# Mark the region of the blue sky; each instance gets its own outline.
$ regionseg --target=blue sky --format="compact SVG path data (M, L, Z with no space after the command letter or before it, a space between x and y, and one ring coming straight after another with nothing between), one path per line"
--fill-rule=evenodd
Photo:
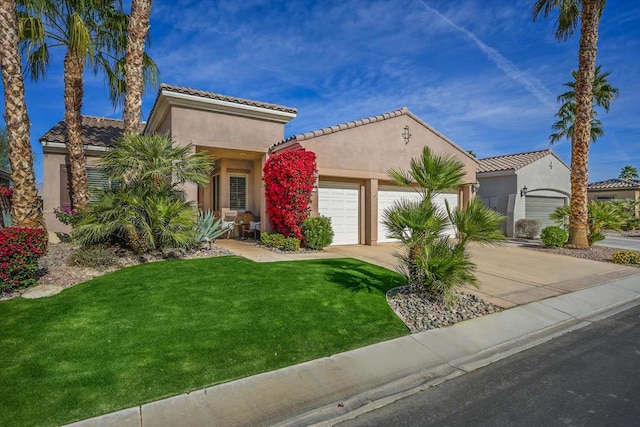
M286 136L390 111L405 106L459 145L484 157L549 148L548 138L557 108L556 96L564 91L563 84L571 79L570 71L577 68L578 34L565 43L553 39L553 19L531 22L530 8L535 0L410 0L238 1L154 0L151 22L151 47L149 52L159 65L162 82L298 108L298 117L287 125ZM600 24L598 63L611 73L610 80L620 91L620 97L614 101L608 114L600 113L606 134L590 149L590 182L616 177L624 164L640 168L640 3L634 1L609 1ZM37 139L63 117L62 51L57 54L46 81L27 84L27 98L38 181L42 176L42 151ZM113 110L102 78L87 73L83 114L121 118L121 109ZM570 143L565 141L551 147L566 163L570 164ZM148 90L143 103L143 119L147 118L158 89Z

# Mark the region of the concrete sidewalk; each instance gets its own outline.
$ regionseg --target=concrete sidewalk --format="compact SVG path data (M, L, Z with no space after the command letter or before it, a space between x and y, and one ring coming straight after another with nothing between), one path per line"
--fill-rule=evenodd
M554 288L567 293L507 309L502 312L462 322L449 327L414 334L347 352L180 395L72 424L76 426L204 426L329 425L373 409L422 389L466 373L600 319L640 304L640 270L584 260L576 264L571 263L572 258L541 253L544 257L533 256L541 264L537 269L523 264L531 250L506 246L501 256L492 247L486 261L482 248L473 258L488 280L502 279L505 287L513 275L522 284L536 288ZM365 256L382 264L392 262L392 248L381 245L370 250L365 247L359 256L356 247L329 248L321 257ZM220 245L249 258L264 261L299 259L307 255L265 254L263 249L241 242L231 242ZM597 277L599 284L591 283L587 288L570 292L568 283L591 280L586 275ZM567 272L550 271L563 266L571 271ZM312 258L318 258L318 254L308 254Z

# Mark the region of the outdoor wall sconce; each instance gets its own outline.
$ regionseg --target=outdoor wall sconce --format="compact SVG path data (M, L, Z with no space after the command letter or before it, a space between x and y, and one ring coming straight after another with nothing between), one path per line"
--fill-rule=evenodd
M521 197L527 196L526 195L528 191L528 189L526 185L521 189Z
M477 181L472 184L472 189L475 193L476 192L478 191L480 187L480 183Z
M409 127L407 124L404 128L403 133L401 134L405 142L405 144L408 144L410 139L411 135L409 132Z

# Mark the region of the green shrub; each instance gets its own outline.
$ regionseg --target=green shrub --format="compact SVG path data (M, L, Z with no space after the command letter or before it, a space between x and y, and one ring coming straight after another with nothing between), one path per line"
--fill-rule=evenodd
M261 235L261 241L264 245L269 247L280 248L285 245L285 238L282 234L274 233L263 232Z
M556 226L550 226L543 229L541 233L541 239L545 247L562 247L566 243L568 239L568 235L566 231L560 227Z
M303 223L302 230L305 240L305 246L311 249L320 250L332 243L334 234L331 225L331 220L329 217L321 216L319 217L308 217Z
M300 240L294 237L287 237L286 239L285 237L283 244L281 248L286 251L298 251L300 248Z
M640 255L638 252L627 250L621 250L615 252L612 256L611 261L618 264L640 264Z
M534 239L540 232L541 226L539 222L535 220L531 219L524 218L516 221L515 226L516 237L519 237L529 239Z
M94 245L96 246L83 247L74 251L67 260L67 264L71 266L87 267L100 269L110 267L118 264L118 257L111 248L101 245Z

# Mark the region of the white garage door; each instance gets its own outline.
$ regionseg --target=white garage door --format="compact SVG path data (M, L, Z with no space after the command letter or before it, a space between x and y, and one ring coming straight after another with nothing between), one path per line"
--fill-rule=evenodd
M331 218L332 226L334 233L333 245L359 244L359 188L357 185L345 184L323 183L321 181L318 191L318 210L321 215Z
M525 218L536 220L540 223L542 229L548 226L555 225L555 224L549 217L552 212L559 206L563 206L565 203L565 197L553 197L531 196L527 195L525 199Z
M396 200L401 200L420 201L422 196L414 190L408 189L399 189L396 187L381 187L378 192L378 242L380 243L396 241L388 237L388 230L383 223L383 217L385 209L391 208L394 204ZM435 203L445 212L445 199L448 202L451 209L457 208L457 194L442 194L435 197ZM456 231L450 225L445 231L447 235L454 236Z

